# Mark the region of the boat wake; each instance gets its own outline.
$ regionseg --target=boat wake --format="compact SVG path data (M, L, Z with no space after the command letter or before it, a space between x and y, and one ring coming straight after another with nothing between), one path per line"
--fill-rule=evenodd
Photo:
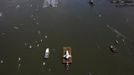
M19 62L16 74L18 74L20 70L21 64Z
M126 36L124 35L116 29L108 25L107 24L107 28L109 28L109 29L117 34L117 37L121 37L125 39L126 39Z

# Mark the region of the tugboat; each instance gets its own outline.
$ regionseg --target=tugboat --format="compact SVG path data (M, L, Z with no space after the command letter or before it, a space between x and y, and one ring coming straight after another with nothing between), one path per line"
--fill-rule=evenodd
M72 52L71 54L72 48L69 46L64 46L63 49L63 62L61 63L65 64L66 68L66 70L69 70L70 66L71 63L72 65Z
M49 54L50 54L49 48L46 48L46 49L45 53L44 58L47 59L49 58Z

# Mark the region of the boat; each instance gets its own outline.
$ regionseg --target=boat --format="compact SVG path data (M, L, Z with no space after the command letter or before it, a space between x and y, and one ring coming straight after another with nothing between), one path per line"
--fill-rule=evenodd
M69 70L70 64L72 64L72 48L69 46L64 46L63 49L63 59L62 63L65 64L66 68L66 70Z
M111 46L109 47L112 53L119 53L118 49L116 49L118 48L113 45L109 45Z
M44 58L47 59L49 58L50 53L49 48L46 48Z

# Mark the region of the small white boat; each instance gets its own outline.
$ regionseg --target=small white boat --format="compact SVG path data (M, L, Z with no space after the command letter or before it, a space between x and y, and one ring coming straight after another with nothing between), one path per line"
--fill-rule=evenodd
M49 54L50 54L49 48L46 48L46 49L45 53L44 58L47 59L49 58Z

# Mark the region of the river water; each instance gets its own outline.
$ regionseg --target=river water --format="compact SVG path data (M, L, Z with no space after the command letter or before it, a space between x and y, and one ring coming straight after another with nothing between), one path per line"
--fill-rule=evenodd
M134 75L134 46L133 48L134 42L134 25L133 27L134 21L134 7L116 7L112 4L111 4L109 0L95 0L95 6L91 6L88 4L88 0L60 0L54 5L50 4L50 5L45 6L44 0L0 0L0 61L1 59L0 68L0 75L88 75L89 71L93 75ZM73 62L70 67L70 71L65 71L65 66L62 62L62 48L64 43L68 43L72 48ZM114 40L119 40L119 53L112 53L108 48L110 44L114 42ZM44 50L48 47L50 50L50 57L47 61L43 59ZM43 66L42 62L45 62L45 65Z

